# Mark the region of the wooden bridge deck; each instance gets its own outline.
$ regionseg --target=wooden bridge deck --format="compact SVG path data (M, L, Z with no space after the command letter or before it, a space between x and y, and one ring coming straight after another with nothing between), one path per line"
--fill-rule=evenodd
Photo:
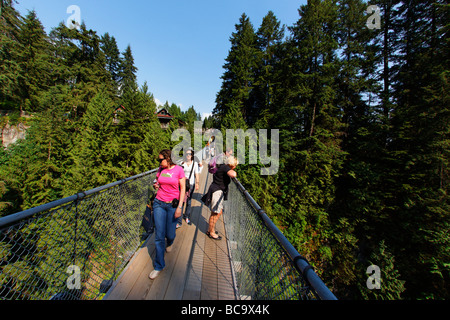
M128 265L104 297L107 300L235 300L235 292L232 279L232 273L230 265L230 259L222 216L216 225L216 229L223 238L219 241L211 239L205 234L207 230L210 211L200 200L201 196L206 192L212 179L205 165L200 176L200 186L198 191L193 194L191 217L192 225L187 225L183 219L183 226L176 231L176 238L171 253L165 253L166 266L156 279L150 280L148 276L153 269L153 259L155 255L154 233L135 254Z

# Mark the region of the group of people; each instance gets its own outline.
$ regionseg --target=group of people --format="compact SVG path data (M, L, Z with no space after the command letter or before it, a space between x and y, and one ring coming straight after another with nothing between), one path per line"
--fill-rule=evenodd
M173 162L171 150L162 150L158 156L159 168L153 185L157 192L153 204L153 213L155 228L155 239L156 255L154 259L154 269L149 275L149 279L155 279L165 267L164 254L171 252L176 235L176 229L181 226L183 217L187 224L191 225L191 201L193 192L199 190L199 175L202 165L195 156L191 147L186 151L184 161L179 165ZM236 177L235 169L238 164L237 159L232 156L232 149L227 149L225 153L218 156L216 160L217 170L213 175L213 180L208 191L202 198L202 202L210 208L211 212L208 229L205 235L214 240L222 240L215 229L216 224L223 212L223 204L228 195L228 186L232 178ZM182 217L183 206L186 202L186 209Z

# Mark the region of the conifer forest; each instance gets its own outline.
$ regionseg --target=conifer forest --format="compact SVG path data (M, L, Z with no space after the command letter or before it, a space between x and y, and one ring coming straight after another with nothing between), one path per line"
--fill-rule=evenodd
M276 175L260 175L261 164L239 164L236 170L240 181L299 252L307 258L317 273L338 299L362 300L369 299L396 300L450 299L450 240L449 161L450 157L449 42L450 5L444 0L424 1L379 0L380 19L378 28L368 28L368 2L360 0L311 0L298 8L298 21L292 25L284 25L270 10L262 21L253 21L243 12L229 38L230 48L223 65L222 84L210 117L203 121L204 129L279 129L279 169ZM132 46L120 50L113 34L100 35L83 23L77 31L61 23L47 34L35 11L22 17L15 8L16 0L1 0L0 33L0 128L22 124L27 137L0 149L0 217L40 205L156 168L158 151L175 146L170 134L179 126L174 120L167 130L162 129L155 113L158 109L148 84L138 87ZM202 119L193 106L184 113L177 105L166 103L165 108L193 132L194 122ZM371 264L380 267L382 283L380 290L366 290L367 269Z

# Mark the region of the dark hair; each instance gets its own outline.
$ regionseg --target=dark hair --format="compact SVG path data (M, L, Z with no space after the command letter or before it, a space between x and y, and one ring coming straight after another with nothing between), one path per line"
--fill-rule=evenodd
M172 154L171 150L167 149L163 149L165 150L162 150L159 154L163 156L167 161L169 165L174 165L173 161L172 160L171 154Z

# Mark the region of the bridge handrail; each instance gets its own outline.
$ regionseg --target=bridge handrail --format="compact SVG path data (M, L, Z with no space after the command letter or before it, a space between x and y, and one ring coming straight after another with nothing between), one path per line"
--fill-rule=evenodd
M122 179L112 183L89 190L88 191L80 192L74 195L35 207L0 218L0 228L8 227L9 226L28 218L30 218L37 214L63 205L77 200L80 200L88 196L105 190L114 187L121 185L125 183L142 177L153 173L157 171L157 169L154 169L128 178Z
M256 211L264 222L266 226L284 249L295 264L297 268L312 288L322 300L337 300L336 296L333 294L316 273L308 262L294 247L283 234L249 193L237 178L232 178L233 181Z
M156 174L157 168L143 173L61 199L30 209L0 218L0 300L19 299L97 299L105 293L139 246L146 235L141 227L146 204L152 192L151 182ZM70 279L79 279L69 284ZM72 271L73 277L67 276Z
M313 269L306 259L297 251L254 199L245 188L238 179L232 179L237 188L245 197L250 205L261 219L266 227L286 253L288 257L293 263L295 267L305 280L310 288L316 293L316 296L323 300L338 300L327 287ZM124 184L140 178L148 179L147 176L156 173L157 168L149 171L96 188L61 199L33 208L4 217L0 217L0 230L12 227L19 224L23 221L33 219L41 213L47 212L51 210L56 210L71 203L77 203L82 200L90 199L90 196L95 197L105 191L112 188L124 185Z

